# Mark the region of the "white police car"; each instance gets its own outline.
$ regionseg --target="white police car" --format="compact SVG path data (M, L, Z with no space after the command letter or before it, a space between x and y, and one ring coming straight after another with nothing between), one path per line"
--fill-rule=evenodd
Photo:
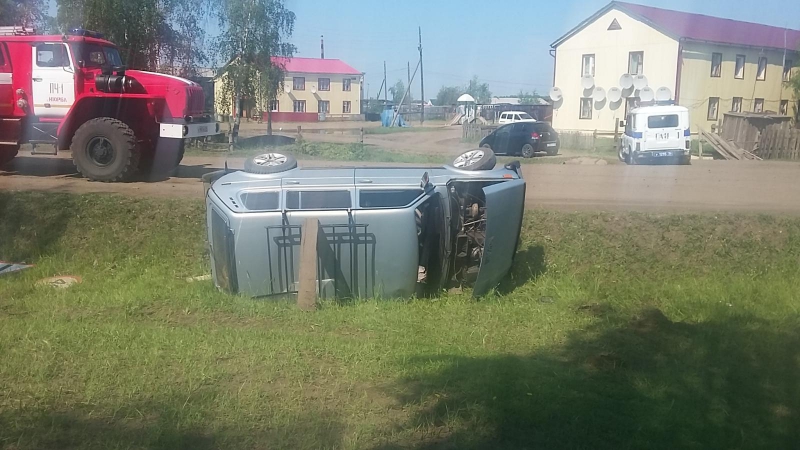
M689 123L689 111L686 107L671 105L657 105L636 108L631 110L626 118L625 125L625 131L620 142L618 151L619 159L629 164L636 164L652 162L658 162L684 164L690 164L691 137Z

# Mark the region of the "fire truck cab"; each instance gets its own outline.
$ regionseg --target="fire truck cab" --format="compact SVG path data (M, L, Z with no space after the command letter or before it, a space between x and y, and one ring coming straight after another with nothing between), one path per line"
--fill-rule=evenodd
M202 88L197 84L176 76L126 69L115 45L94 32L76 29L65 35L37 35L32 30L21 27L0 27L0 167L9 162L16 156L21 144L33 143L34 152L54 154L60 150L71 150L73 162L83 176L95 181L124 181L141 171L169 172L179 164L183 156L185 139L219 134L219 126L204 110L204 96Z

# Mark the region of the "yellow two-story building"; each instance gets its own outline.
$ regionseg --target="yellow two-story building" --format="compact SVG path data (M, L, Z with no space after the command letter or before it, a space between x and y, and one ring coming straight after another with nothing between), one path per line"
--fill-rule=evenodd
M265 119L268 109L274 122L315 122L319 120L357 120L363 118L361 108L363 96L363 74L340 60L336 59L292 57L293 58L273 57L272 63L283 68L285 76L283 91L279 92L277 98L264 107L253 101L244 107L246 116L251 110L264 111ZM215 90L218 97L222 94L225 74L223 69L215 81Z
M560 130L591 131L614 131L615 123L624 117L627 110L641 103L642 83L646 82L649 96L660 89L662 95L669 94L675 103L689 108L692 129L708 129L722 120L724 112L768 112L796 116L800 110L800 104L785 83L793 74L800 59L796 50L800 47L800 31L614 1L553 42L551 54L555 57L554 84L564 94L555 104L553 126ZM639 78L636 86L630 86L630 78L623 78L627 74ZM619 99L607 94L613 89L623 94Z

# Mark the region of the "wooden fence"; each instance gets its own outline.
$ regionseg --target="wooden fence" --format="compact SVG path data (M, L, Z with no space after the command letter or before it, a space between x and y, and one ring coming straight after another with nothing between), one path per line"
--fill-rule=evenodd
M493 130L497 128L496 126L488 126L479 124L469 123L464 123L462 126L462 140L470 142L476 141L474 142L480 141L484 137L490 134Z
M787 121L781 124L769 125L761 134L757 148L752 152L764 159L773 159L796 160L800 159L800 129L791 128Z

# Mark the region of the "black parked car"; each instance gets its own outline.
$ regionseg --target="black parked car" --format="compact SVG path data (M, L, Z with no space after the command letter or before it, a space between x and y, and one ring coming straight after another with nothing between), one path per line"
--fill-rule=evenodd
M557 155L560 145L558 133L546 122L532 122L519 122L503 125L481 140L480 146L490 148L496 153L511 155L520 155L527 158L531 158L538 152L545 152L549 155Z

